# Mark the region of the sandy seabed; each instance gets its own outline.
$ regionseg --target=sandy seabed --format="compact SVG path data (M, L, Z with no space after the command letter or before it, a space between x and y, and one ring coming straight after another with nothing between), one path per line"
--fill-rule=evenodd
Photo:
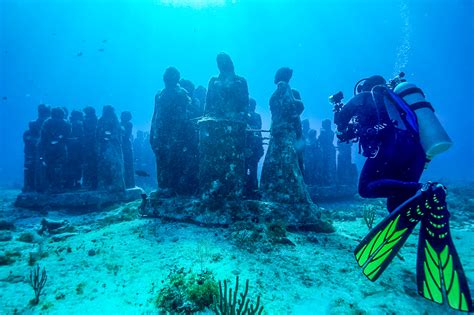
M19 191L1 190L0 194L1 202L0 219L16 223L14 231L1 231L4 240L0 242L0 253L10 253L15 262L0 267L0 314L160 314L155 302L158 293L174 266L195 271L211 270L217 280L229 279L233 285L237 274L243 280L250 279L249 294L253 300L260 294L265 314L457 314L446 306L427 301L417 294L416 281L416 257L418 228L400 251L403 260L396 258L375 284L363 275L354 258L353 250L368 231L362 215L364 204L378 207L375 221L380 221L386 213L380 200L362 200L319 205L332 217L336 232L331 234L287 233L290 245L278 244L264 250L257 245L251 250L240 246L232 239L230 229L201 227L183 223L169 222L130 215L140 204L135 202L88 214L73 214L63 211L51 211L41 214L34 211L13 208L13 202ZM456 206L452 210L452 235L469 280L470 288L474 287L474 196L455 196L450 197ZM52 236L39 236L36 232L43 217L56 220L68 220L75 229L75 235L57 241ZM37 263L47 270L48 279L37 306L29 305L35 294L27 280L30 270L30 255L39 257ZM35 238L30 242L20 241L21 235L31 231Z

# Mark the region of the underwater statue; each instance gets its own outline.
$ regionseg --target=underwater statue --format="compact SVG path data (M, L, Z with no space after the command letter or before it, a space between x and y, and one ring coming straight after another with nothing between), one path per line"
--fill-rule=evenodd
M51 117L51 107L44 104L40 104L37 109L38 115L37 119L34 122L34 124L31 129L32 131L32 138L37 139L35 161L35 190L38 192L45 192L47 188L46 164L45 164L43 156L40 151L39 142L41 130L44 123L47 119Z
M261 131L262 125L262 120L260 115L256 111L256 102L253 98L249 98L249 107L247 117L247 126L249 130L247 130L246 139L245 166L246 181L245 188L245 196L248 198L258 198L258 164L264 153L262 135Z
M121 132L122 146L124 166L124 180L126 188L131 188L135 187L135 178L133 160L134 162L133 155L132 140L133 125L131 121L132 115L129 111L125 111L121 113Z
M337 145L337 149L338 153L337 158L337 185L357 186L357 177L358 177L356 165L352 161L352 142L347 142L349 143L339 141Z
M71 134L67 141L67 145L68 155L66 176L67 178L67 188L72 189L77 189L81 188L81 184L83 163L83 150L84 130L83 119L84 121L83 113L75 110L73 110L70 116Z
M97 125L98 119L96 115L95 108L88 106L83 109L84 116L83 127L84 131L83 140L83 150L82 154L83 160L83 179L82 186L89 190L93 190L97 189L97 143Z
M98 164L97 162L98 176L98 189L108 191L121 191L125 190L125 185L123 175L123 158L121 134L121 129L119 121L112 106L107 105L103 107L102 115L98 121L97 126Z
M355 257L363 272L370 280L375 281L385 270L413 231L417 224L421 221L418 247L416 277L419 294L429 300L440 303L446 300L452 309L467 312L474 312L467 280L451 236L449 223L450 213L447 207L446 199L447 189L442 184L430 182L423 184L419 182L427 159L448 149L452 143L435 115L431 104L427 102L422 90L402 79L404 73L387 83L383 77L376 75L359 81L354 88L356 95L344 105L341 98L335 104L335 120L338 130L338 138L342 141L358 140L367 159L361 172L359 183L359 194L366 198L387 198L387 207L390 214L368 233L355 250Z
M25 192L35 192L35 178L36 170L35 172L36 164L37 149L37 145L39 138L39 130L34 130L37 126L34 120L29 123L29 129L25 131L23 135L24 149L24 183L22 191Z
M233 62L227 53L219 53L217 57L217 64L220 72L218 76L210 78L207 94L204 116L199 122L199 136L200 152L199 179L201 192L206 196L222 200L239 199L243 194L245 178L245 162L246 116L249 99L247 83L245 79L235 74Z
M200 105L200 101L194 96L195 88L194 84L190 80L180 79L180 86L186 90L190 101L187 111L186 135L185 138L186 161L184 173L188 191L187 194L193 194L198 192L199 186L199 181L198 177L199 173L199 136L198 121L203 114L203 110Z
M204 111L206 104L207 91L205 87L201 85L199 85L194 91L193 95L194 97L198 102L199 107L199 111L200 113L204 113Z
M335 134L331 127L331 122L328 118L322 121L322 126L318 140L320 146L321 152L321 186L331 186L336 184L336 149L334 145L334 140Z
M155 176L156 172L155 165L155 157L150 145L149 132L145 132L141 130L138 130L134 139L133 142L134 168L136 176L137 174L136 181L137 185L141 187L152 187L156 186L156 180Z
M71 133L71 124L65 120L64 112L62 108L56 107L51 110L51 118L48 118L42 125L39 146L39 150L45 164L46 171L47 187L48 192L56 193L63 192L65 187L66 177L67 149L66 145Z
M186 133L188 129L187 109L190 105L190 100L185 89L181 88L178 83L180 79L180 74L178 70L172 66L166 69L163 78L165 88L155 96L155 106L150 134L150 143L156 157L157 176L159 192L164 195L169 196L176 194L184 194L189 193L185 175L187 154L186 153Z
M283 203L312 203L304 181L299 156L299 141L302 136L302 132L300 116L304 109L304 105L299 98L295 97L295 92L290 87L289 82L292 76L292 70L288 68L281 68L276 73L274 82L278 87L271 97L270 102L270 109L272 114L271 137L267 153L263 165L260 185L262 196L262 200Z
M308 129L305 136L304 164L304 175L305 183L309 185L319 185L321 181L322 174L321 169L321 161L322 157L321 150L317 136L317 131L313 129Z

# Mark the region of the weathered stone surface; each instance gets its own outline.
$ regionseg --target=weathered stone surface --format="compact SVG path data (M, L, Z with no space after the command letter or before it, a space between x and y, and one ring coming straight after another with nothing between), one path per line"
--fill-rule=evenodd
M209 83L204 117L199 122L199 154L200 158L199 173L199 183L202 195L209 199L218 199L233 200L242 198L245 178L245 161L246 117L249 101L248 87L245 79L235 74L233 62L228 54L220 53L217 57L217 63L219 70L219 76L211 78Z
M119 192L125 190L125 185L123 177L123 171L124 167L123 160L121 133L121 128L118 119L112 106L106 105L103 109L102 117L98 120L97 127L98 162L98 189L116 192Z
M274 221L284 222L289 230L297 230L321 232L334 232L332 225L328 219L322 216L318 208L313 204L297 204L291 205L279 203L250 200L242 200L230 201L222 200L204 201L192 198L159 198L153 192L150 197L150 208L146 216L157 217L168 220L191 223L204 226L213 227L227 227L235 222L248 220L261 223L276 222Z
M301 114L303 106L302 101L294 97L294 92L286 82L280 81L277 86L277 90L273 94L270 101L270 107L272 114L272 118L271 137L267 153L262 168L261 185L262 199L268 201L290 204L310 204L311 202L303 177L297 149L300 130L298 130L299 115Z
M181 88L178 84L180 77L179 71L174 66L166 69L163 79L165 84L165 88L155 96L155 106L150 133L150 143L156 157L157 173L158 185L160 189L168 191L171 194L188 194L186 182L186 160L187 156L186 135L188 122L187 117L187 110L190 105L190 100L185 89Z
M240 198L243 192L245 177L245 132L246 126L244 122L218 119L213 119L207 117L199 121L200 133L200 163L199 167L200 173L200 188L203 193L210 198L218 198L225 199Z
M129 202L134 200L141 199L141 195L144 191L140 188L136 187L137 188L128 189L124 191L113 192L101 191L91 191L71 192L59 194L22 193L17 198L15 205L17 207L40 210L47 206L54 208L68 209L72 210L77 209L88 209L95 210L107 206L123 202Z

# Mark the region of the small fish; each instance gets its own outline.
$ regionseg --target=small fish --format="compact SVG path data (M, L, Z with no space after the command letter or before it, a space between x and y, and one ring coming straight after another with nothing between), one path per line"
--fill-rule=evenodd
M3 100L5 101L8 100L7 96L3 96L2 99Z
M52 143L50 144L54 145L59 143L59 141L54 140L50 142Z
M99 52L103 52L106 50L103 48L98 49Z
M109 131L105 131L106 136L107 135L111 135L112 133Z
M82 51L81 53L80 51L79 54L78 52L76 56L79 57L83 55Z
M103 39L105 40L102 40L102 43L107 43L107 39Z
M137 176L144 177L150 177L150 176L146 171L140 170L136 170L135 173Z

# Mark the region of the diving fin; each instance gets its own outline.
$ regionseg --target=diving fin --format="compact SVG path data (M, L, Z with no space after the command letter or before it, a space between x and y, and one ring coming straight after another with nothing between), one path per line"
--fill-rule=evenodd
M375 281L383 272L394 258L424 214L424 210L422 206L425 200L425 191L419 190L416 194L407 200L386 217L386 218L370 231L366 237L362 240L355 250L355 256L358 263L363 269L363 273L372 281Z
M450 234L449 219L450 215L445 202L446 193L443 185L435 185L426 201L426 214L422 221L419 240L417 262L417 284L419 294L427 299L435 302L441 304L443 303L443 295L445 295L450 307L459 311L470 312L474 312L467 280Z

